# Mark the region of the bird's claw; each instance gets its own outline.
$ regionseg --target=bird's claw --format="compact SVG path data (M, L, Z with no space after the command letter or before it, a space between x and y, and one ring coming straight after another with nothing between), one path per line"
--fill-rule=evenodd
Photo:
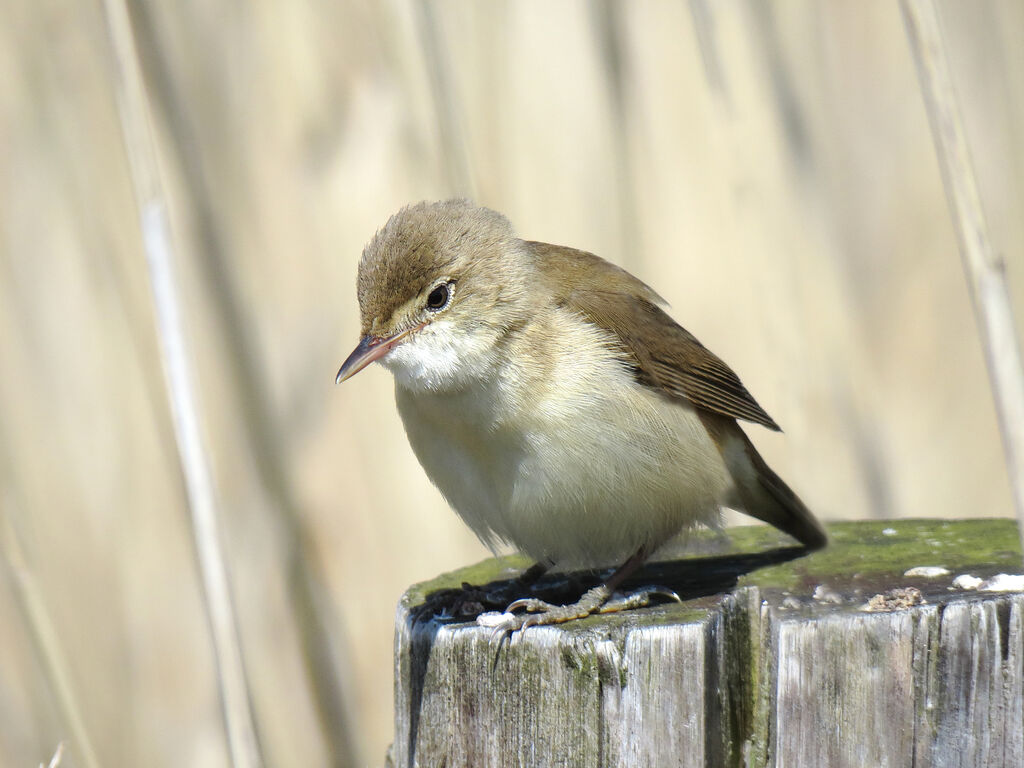
M668 601L682 603L681 599L675 591L662 586L650 586L627 594L616 594L598 608L596 612L601 614L612 613L644 607L651 605L653 598L662 598Z
M537 598L521 598L510 603L506 609L506 613L511 614L519 610L524 610L529 613L546 612L560 607Z

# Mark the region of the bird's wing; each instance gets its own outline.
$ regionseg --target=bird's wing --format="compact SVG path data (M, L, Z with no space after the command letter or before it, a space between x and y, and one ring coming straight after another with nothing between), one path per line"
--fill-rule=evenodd
M657 305L664 301L645 284L622 269L592 254L559 246L530 242L529 246L537 256L537 263L559 301L597 326L610 332L618 338L636 378L641 384L707 411L760 424L775 431L781 429L754 399L731 369Z

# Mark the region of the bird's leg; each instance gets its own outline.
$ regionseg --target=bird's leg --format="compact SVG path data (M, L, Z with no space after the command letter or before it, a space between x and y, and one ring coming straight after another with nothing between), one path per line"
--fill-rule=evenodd
M513 631L531 626L557 624L585 617L597 613L608 613L646 606L655 595L679 601L678 596L670 590L662 588L648 588L635 593L613 598L615 591L620 584L642 566L647 556L646 548L641 548L615 571L600 585L585 592L577 602L566 605L554 605L535 598L525 598L517 600L510 604L503 615L498 615L494 625L487 621L483 622L503 632ZM523 610L528 613L513 616L513 611Z

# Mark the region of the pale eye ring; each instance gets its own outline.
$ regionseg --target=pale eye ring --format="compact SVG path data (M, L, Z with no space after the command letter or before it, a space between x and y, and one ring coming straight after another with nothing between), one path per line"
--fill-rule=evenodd
M450 300L451 292L449 283L442 283L435 287L428 295L426 301L426 308L431 311L439 311L445 308Z

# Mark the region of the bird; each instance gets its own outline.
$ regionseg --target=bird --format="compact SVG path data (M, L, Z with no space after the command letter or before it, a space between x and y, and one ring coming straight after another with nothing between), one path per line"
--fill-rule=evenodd
M396 405L411 446L424 471L456 513L488 548L509 544L537 562L527 573L533 580L550 567L614 569L610 576L572 603L557 606L529 596L514 600L502 615L506 629L551 624L648 604L649 592L618 596L616 589L660 547L681 532L702 525L717 526L723 505L774 525L811 551L825 546L828 537L815 516L763 460L738 422L744 421L779 432L779 426L752 397L733 370L667 314L664 301L652 288L622 268L586 251L519 238L508 219L496 211L459 199L413 203L396 212L363 248L356 281L362 338L336 374L339 384L376 361L393 373Z

